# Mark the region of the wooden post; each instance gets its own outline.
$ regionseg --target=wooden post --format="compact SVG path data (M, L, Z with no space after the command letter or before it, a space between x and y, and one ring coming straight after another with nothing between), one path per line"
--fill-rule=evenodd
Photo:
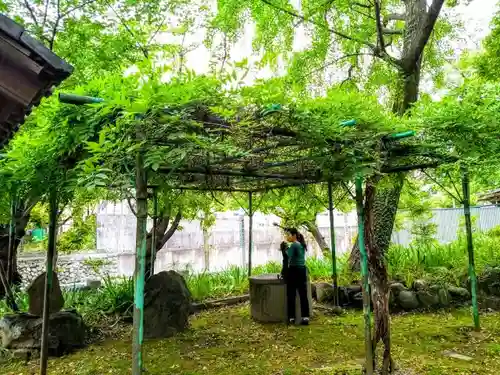
M363 313L364 317L365 339L366 375L373 375L374 371L373 364L373 348L371 334L371 323L370 300L370 294L368 276L368 264L367 255L364 238L364 209L362 185L363 181L361 177L357 176L355 181L356 189L356 202L358 221L358 239L361 258L361 270L363 282Z
M43 319L42 328L40 370L40 375L46 375L48 362L48 336L49 326L50 304L50 296L52 292L53 278L53 263L56 246L56 232L58 208L57 197L57 191L53 187L50 192L50 198L49 196L50 206L49 228L48 239L48 249L46 259L46 270L44 294Z
M134 277L135 286L134 291L133 335L132 360L132 375L140 375L143 371L143 361L142 350L144 331L144 294L146 257L147 235L147 200L148 196L147 189L147 178L144 163L144 159L143 150L139 150L136 157L136 179L135 183L136 187L137 217L136 240L136 257Z
M479 312L477 298L477 281L475 269L474 251L473 242L471 218L470 205L470 191L468 171L466 167L462 165L461 167L462 171L463 204L464 209L465 223L467 238L468 264L468 271L471 284L471 289L473 313L474 325L476 331L480 330Z
M338 281L337 269L336 262L336 243L334 221L333 196L333 187L331 182L329 182L328 185L329 210L330 231L331 245L332 267L332 279L334 291L334 300L333 302L335 306L339 306Z
M158 214L158 201L157 192L156 188L153 188L153 224L151 240L151 257L150 276L151 278L154 274L154 269L156 257L156 244L157 240L156 235L157 220Z
M7 274L7 282L9 286L13 284L14 255L15 249L15 235L16 229L15 231L16 225L15 221L16 211L16 200L14 195L11 202L9 234L8 251Z
M253 237L253 196L252 192L248 192L249 204L249 238L248 259L248 275L250 278L252 271L252 259Z

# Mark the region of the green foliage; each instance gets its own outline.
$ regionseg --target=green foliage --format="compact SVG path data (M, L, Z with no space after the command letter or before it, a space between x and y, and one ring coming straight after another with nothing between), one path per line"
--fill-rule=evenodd
M478 75L481 77L491 81L498 81L500 70L500 13L497 6L497 10L490 25L491 31L489 35L483 40L483 53L480 54L474 57L473 61L473 65L477 70Z
M97 228L95 215L90 215L84 219L72 217L74 218L72 226L66 231L65 231L58 237L57 246L58 251L62 253L67 253L76 252L84 250L94 250L96 245L96 232Z

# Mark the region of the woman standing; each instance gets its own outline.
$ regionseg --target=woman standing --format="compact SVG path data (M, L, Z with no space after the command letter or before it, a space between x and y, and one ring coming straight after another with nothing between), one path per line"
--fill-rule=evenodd
M301 309L302 325L309 325L310 310L307 292L307 269L305 263L305 254L307 247L303 236L294 228L285 228L286 239L290 244L286 252L288 259L288 268L286 277L287 291L287 300L288 324L295 324L295 308L296 294L298 291L299 295Z

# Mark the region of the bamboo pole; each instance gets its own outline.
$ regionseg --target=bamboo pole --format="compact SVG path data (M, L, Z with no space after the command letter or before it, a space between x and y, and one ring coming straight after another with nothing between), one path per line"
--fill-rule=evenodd
M136 246L136 257L134 277L135 286L134 291L133 335L132 360L132 375L140 375L143 371L143 361L142 350L144 331L144 295L147 236L147 181L143 151L141 150L137 153L136 160L136 191L137 211Z
M364 237L364 212L362 183L363 183L362 177L357 176L355 181L356 189L356 202L358 221L358 240L361 257L361 270L363 282L363 313L364 317L365 339L366 375L373 375L374 371L373 364L373 349L371 335L371 323L370 300L370 294L368 278L368 263Z
M156 231L158 215L158 199L157 192L156 188L153 188L153 224L151 240L151 256L150 277L154 275L154 266L156 258L156 241L157 243L156 235Z
M467 238L468 264L468 271L471 284L471 289L473 313L474 325L476 331L480 331L479 311L477 297L477 279L475 269L474 250L473 243L472 230L470 206L470 188L468 172L467 168L461 165L462 173L463 203Z
M333 187L331 182L329 182L328 185L329 210L329 219L330 231L331 245L332 267L332 277L334 292L334 305L337 306L339 305L338 280L336 260L336 243L334 222L333 193Z
M252 271L252 259L253 237L253 205L253 196L252 192L248 192L249 204L249 238L248 259L248 275L250 278Z
M42 331L41 344L40 375L46 375L48 363L48 338L49 326L50 304L50 296L52 292L53 280L53 263L56 246L56 237L57 215L58 206L57 201L57 191L53 187L50 192L50 212L49 223L48 244L48 248L46 260L46 269L44 295L43 316Z

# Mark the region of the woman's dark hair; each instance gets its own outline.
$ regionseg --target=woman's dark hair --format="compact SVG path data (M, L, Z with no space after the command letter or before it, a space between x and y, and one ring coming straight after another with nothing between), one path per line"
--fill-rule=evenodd
M303 247L306 252L307 250L307 245L305 241L304 236L295 228L286 228L285 231L286 232L292 235L295 235L297 239L297 240Z

